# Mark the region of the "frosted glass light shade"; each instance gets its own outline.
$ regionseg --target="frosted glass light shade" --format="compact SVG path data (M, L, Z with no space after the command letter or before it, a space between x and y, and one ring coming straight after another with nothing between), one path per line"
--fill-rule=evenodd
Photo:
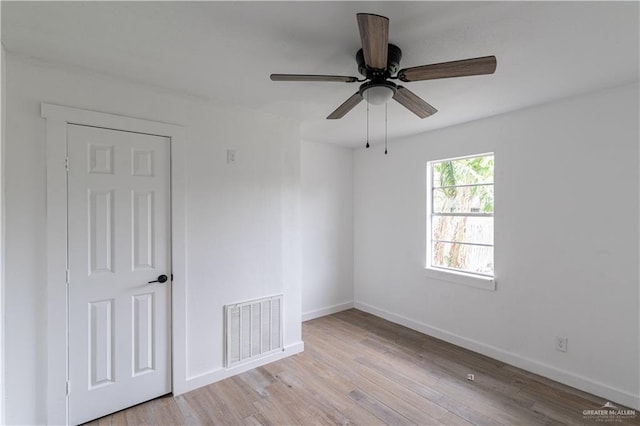
M385 103L393 97L394 93L393 89L387 86L373 86L369 87L365 90L364 97L367 102L373 105L381 105Z

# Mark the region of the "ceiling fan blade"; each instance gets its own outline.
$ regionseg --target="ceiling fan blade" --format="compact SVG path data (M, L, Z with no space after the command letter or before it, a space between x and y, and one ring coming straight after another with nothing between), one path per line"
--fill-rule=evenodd
M388 54L388 35L389 19L383 16L363 13L357 13L357 19L363 52L366 66L372 68L385 70L387 66Z
M406 82L455 77L489 74L495 73L497 62L495 56L482 57L427 65L420 66L403 69L398 72L398 79Z
M398 86L393 99L414 113L421 118L425 118L430 116L437 112L435 108L414 93L402 86Z
M290 81L313 82L342 82L349 83L358 81L358 77L348 76L322 75L287 74L271 74L270 79L273 81Z
M357 92L349 98L334 111L326 119L337 119L341 118L345 115L361 102L363 99L359 92Z

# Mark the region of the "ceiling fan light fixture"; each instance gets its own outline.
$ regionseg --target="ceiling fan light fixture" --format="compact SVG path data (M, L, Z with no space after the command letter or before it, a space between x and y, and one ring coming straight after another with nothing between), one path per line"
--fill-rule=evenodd
M372 82L363 84L360 88L360 94L369 104L376 105L382 105L391 99L392 99L396 92L396 85L387 81L381 82Z

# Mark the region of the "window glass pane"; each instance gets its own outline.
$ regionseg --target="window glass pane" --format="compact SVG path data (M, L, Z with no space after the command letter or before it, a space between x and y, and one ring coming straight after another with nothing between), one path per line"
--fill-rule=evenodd
M459 270L467 272L493 276L493 247L475 246L456 243L451 243L433 242L432 247L432 266L441 267Z
M480 183L493 183L494 155L487 155L487 156L459 159L432 163L433 183L433 187L463 185L472 185Z
M494 213L494 189L493 185L475 186L451 188L433 189L433 213Z
M438 161L429 163L431 188L429 188L430 222L431 227L428 231L428 243L431 249L431 258L426 262L431 266L488 276L493 276L494 271L493 260L494 228L493 224L494 202L494 154L482 156Z
M446 216L434 216L432 222L433 239L438 240L493 245L493 217L487 217Z

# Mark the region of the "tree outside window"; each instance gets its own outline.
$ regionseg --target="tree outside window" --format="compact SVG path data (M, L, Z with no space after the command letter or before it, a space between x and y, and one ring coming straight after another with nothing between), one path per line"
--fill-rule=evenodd
M428 163L428 180L429 184L428 205L429 209L428 222L428 267L457 271L479 275L493 277L494 271L494 157L493 153L471 157L441 160Z

